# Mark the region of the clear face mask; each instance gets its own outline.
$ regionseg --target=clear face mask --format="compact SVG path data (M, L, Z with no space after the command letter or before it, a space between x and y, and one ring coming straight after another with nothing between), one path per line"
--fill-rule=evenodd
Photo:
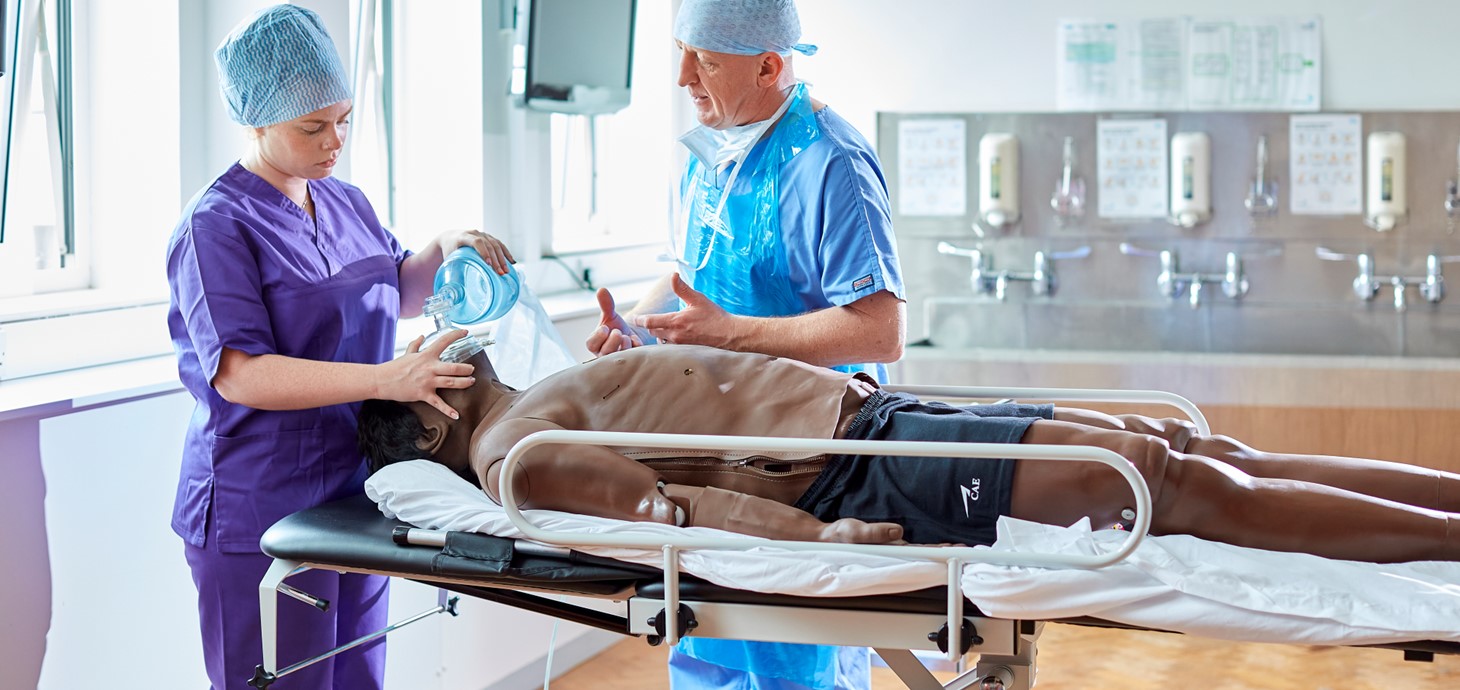
M679 139L707 169L704 174L714 174L726 164L733 163L734 167L711 217L702 219L714 232L699 264L690 270L697 271L705 267L714 249L714 244L718 236L730 237L728 225L722 221L723 210L745 161L753 147L789 109L798 83L783 92L783 101L773 115L765 120L720 130L701 125L689 131ZM681 200L681 210L678 228L671 231L672 248L675 257L686 269L691 267L684 260L683 249L687 241L678 235L687 232L693 204L687 198ZM686 193L688 198L697 191L692 183Z

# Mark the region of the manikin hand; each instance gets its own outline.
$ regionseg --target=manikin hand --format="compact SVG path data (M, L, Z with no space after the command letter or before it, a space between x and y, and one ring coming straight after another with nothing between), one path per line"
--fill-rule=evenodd
M601 311L600 326L591 332L585 343L587 350L597 357L644 345L646 341L653 342L647 333L633 327L616 311L614 299L608 289L600 288L596 294Z
M635 325L664 343L705 345L725 349L735 349L736 329L737 318L727 312L702 293L695 290L686 284L676 273L671 284L673 292L683 303L683 308L676 312L637 316L633 320Z
M378 366L377 398L402 402L424 401L453 419L459 419L459 414L438 395L437 390L443 388L463 389L471 386L476 381L472 374L475 367L466 363L443 362L440 358L446 347L468 334L466 330L456 330L439 337L424 351L420 349L425 336L418 337L408 345L406 353L397 358Z
M516 263L510 252L502 241L487 233L477 230L467 231L450 231L442 235L438 239L443 259L458 248L465 246L472 246L489 265L493 267L500 276L507 273L509 263Z

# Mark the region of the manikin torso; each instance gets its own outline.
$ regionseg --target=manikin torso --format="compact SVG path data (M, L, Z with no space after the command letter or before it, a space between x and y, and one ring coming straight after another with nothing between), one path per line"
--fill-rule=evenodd
M734 353L709 347L682 345L661 345L631 349L599 358L547 378L517 395L495 419L486 420L474 440L473 465L478 471L505 456L514 443L531 433L547 428L606 431L815 438L832 438L838 435L866 397L870 385L848 374L768 355ZM629 457L682 456L700 453L615 448Z

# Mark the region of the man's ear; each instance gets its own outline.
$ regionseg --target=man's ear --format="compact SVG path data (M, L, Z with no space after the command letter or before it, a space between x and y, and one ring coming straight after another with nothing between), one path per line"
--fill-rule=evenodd
M762 53L757 79L763 86L771 86L778 83L785 68L784 58L780 54L773 52Z

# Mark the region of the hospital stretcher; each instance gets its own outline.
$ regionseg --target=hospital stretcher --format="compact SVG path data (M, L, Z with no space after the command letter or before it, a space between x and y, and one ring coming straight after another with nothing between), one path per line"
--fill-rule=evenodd
M661 644L686 636L872 647L909 689L992 688L1027 690L1033 686L1037 643L1047 622L1113 627L1133 626L1089 617L1039 621L986 616L965 597L960 571L971 562L988 562L1058 568L1100 568L1120 561L1139 545L1149 526L1150 495L1139 475L1119 455L1097 448L1050 446L720 437L555 431L528 436L509 454L501 477L505 513L527 540L471 532L423 530L386 516L364 495L306 510L283 519L265 533L260 546L275 562L259 586L264 658L249 685L260 689L299 669L441 612L456 615L454 592ZM509 480L525 451L539 444L577 444L740 450L1019 458L1103 462L1123 474L1135 492L1137 521L1118 547L1096 554L997 553L967 548L774 542L775 547L796 551L859 551L946 563L948 575L945 585L902 593L839 597L769 594L723 586L681 572L680 553L695 549L743 549L767 542L697 536L648 538L629 534L590 534L541 530L517 509ZM287 585L286 578L311 568L402 577L441 588L438 605L355 641L281 668L277 665L277 606L280 593L326 610L328 603ZM1178 407L1206 434L1206 420L1190 401L1162 392L928 387L898 388L927 398L996 398L1164 403ZM651 548L663 554L658 567L588 555L580 547ZM1460 641L1422 641L1377 645L1402 649L1406 660L1431 660L1434 654L1460 654ZM968 668L946 684L936 679L914 653L936 651ZM561 595L618 602L614 613L574 603Z

